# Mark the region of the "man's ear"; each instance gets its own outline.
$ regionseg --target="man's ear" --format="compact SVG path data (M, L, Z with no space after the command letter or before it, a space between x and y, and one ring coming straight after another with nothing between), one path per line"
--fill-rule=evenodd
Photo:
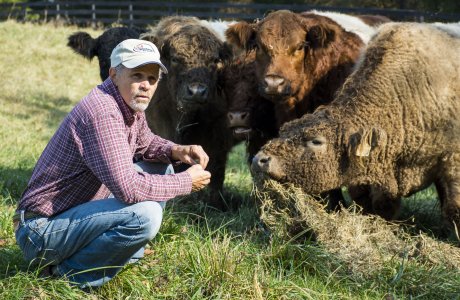
M348 147L348 153L350 158L354 156L359 157L369 157L372 151L374 151L380 148L381 149L385 147L387 143L387 135L386 131L380 128L371 128L363 129L363 128L349 136Z
M109 76L114 83L115 83L116 79L116 74L117 72L115 68L111 67L109 69Z

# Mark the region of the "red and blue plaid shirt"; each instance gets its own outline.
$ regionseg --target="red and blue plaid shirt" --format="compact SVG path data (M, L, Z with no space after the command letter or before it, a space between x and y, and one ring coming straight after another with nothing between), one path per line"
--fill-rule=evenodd
M46 216L52 216L82 203L95 199L105 198L112 192L115 198L128 203L135 203L146 200L164 201L179 195L191 193L192 183L190 175L186 172L168 175L154 175L136 172L132 163L134 157L149 161L158 161L170 163L171 147L175 144L152 133L147 124L144 112L133 112L124 101L110 78L104 82L93 89L67 116L42 153L19 203L18 209L36 213Z

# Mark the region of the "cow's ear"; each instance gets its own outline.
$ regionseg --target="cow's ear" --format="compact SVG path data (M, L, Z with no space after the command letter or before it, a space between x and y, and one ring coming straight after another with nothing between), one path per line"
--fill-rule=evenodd
M334 41L336 37L336 33L333 27L326 23L325 24L319 23L321 24L310 26L312 27L307 27L306 41L309 46L314 49L319 48L323 48L327 47L330 43Z
M229 26L225 33L227 42L232 45L244 50L249 51L253 49L255 45L255 41L256 31L254 27L254 24L250 24L244 21L239 22Z
M231 60L233 56L232 47L226 42L225 42L219 51L219 58L225 63Z
M168 48L167 41L163 38L165 37L159 37L154 31L150 30L149 31L140 35L140 39L149 41L153 43L157 47L160 52L161 60L163 60L167 58Z
M159 49L161 48L160 41L161 40L157 37L158 36L151 31L149 31L140 35L140 39L149 41L156 45L158 48Z
M387 135L386 131L380 128L370 128L366 129L361 129L357 132L354 133L349 136L348 149L349 157L369 157L373 151L384 148L387 143Z

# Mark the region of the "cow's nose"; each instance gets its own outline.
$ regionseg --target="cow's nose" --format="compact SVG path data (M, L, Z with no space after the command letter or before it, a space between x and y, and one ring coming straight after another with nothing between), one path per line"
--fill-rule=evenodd
M268 75L264 77L264 82L267 88L267 91L270 92L270 91L275 92L279 90L284 84L285 83L285 79L282 77L275 75Z
M187 98L192 99L199 98L203 99L207 97L208 93L208 89L206 85L199 83L192 83L187 86Z
M247 126L249 125L249 118L250 114L249 112L237 111L227 112L227 116L230 127Z

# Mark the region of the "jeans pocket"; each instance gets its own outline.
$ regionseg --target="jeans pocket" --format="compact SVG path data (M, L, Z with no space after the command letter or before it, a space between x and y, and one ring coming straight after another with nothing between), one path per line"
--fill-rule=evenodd
M35 264L40 264L40 254L43 248L44 242L43 234L46 227L48 223L46 218L39 218L30 221L26 221L24 226L22 226L17 230L16 235L16 239L19 246L23 253L25 260L30 263Z

